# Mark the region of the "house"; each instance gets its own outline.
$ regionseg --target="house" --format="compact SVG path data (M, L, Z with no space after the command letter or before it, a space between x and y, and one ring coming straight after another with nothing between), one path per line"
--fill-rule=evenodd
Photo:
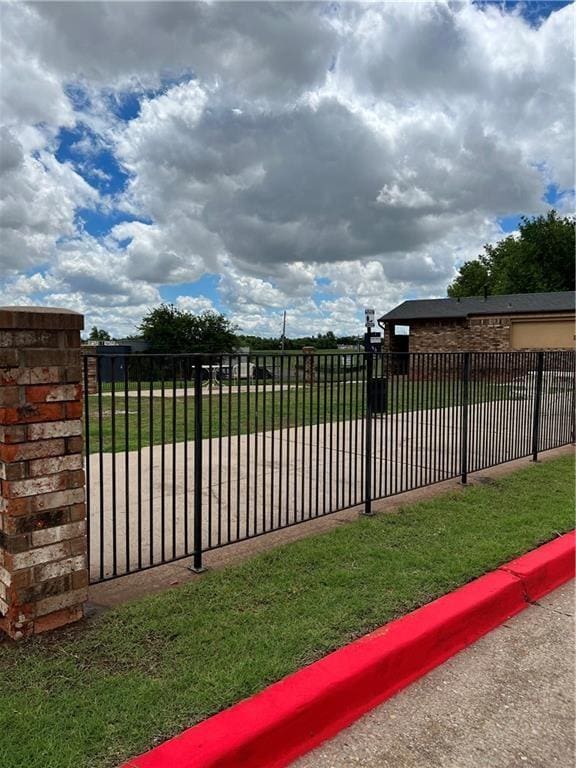
M563 292L498 295L482 297L451 298L405 301L379 319L379 324L384 330L382 351L391 352L509 351L514 350L564 350L575 349L575 296L572 291ZM399 327L407 327L410 333L399 333Z

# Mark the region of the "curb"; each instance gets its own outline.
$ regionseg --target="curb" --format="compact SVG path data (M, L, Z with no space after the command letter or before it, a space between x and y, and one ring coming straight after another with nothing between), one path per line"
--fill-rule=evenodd
M127 762L124 768L281 768L327 739L512 616L574 576L575 568L575 535L572 531L385 626L272 685L254 696L208 719L148 752Z

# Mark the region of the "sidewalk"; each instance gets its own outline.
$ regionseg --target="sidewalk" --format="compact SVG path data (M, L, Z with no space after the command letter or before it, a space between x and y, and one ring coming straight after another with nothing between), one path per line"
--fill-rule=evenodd
M571 581L492 632L315 750L293 764L293 768L517 768L549 768L574 766L574 612L574 581Z

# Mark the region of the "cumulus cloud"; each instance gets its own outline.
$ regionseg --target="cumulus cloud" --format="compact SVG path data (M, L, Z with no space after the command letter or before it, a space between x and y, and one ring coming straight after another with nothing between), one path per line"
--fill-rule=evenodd
M4 85L0 92L1 262L5 296L14 301L59 302L85 312L117 333L128 333L146 309L161 300L163 286L191 285L205 274L219 275L217 295L178 295L177 305L194 310L221 308L247 331L278 334L283 310L288 307L294 332L357 329L366 303L384 311L408 295L442 295L457 266L500 236L499 217L545 211L544 194L551 183L569 200L573 184L572 7L557 10L535 27L516 10L441 1L426 3L330 4L320 3L4 3L2 7ZM71 154L57 157L62 128L75 131ZM87 209L111 222L92 231L78 213Z

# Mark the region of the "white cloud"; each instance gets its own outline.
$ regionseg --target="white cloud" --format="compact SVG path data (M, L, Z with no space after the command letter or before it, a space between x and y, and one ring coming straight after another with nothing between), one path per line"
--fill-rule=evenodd
M323 5L304 3L2 3L3 28L0 154L2 181L0 255L5 295L13 301L60 302L89 313L91 321L125 334L160 297L161 286L193 283L207 273L221 275L218 298L179 295L177 304L193 311L220 306L244 329L278 335L285 307L294 333L355 329L366 303L384 311L409 295L442 295L457 266L499 236L498 216L541 213L547 184L573 189L574 102L572 56L573 8L557 9L538 27L529 26L518 11L506 14L498 5L442 2ZM78 226L78 208L131 216L98 238ZM107 195L95 189L99 182L113 181L114 169L98 165L101 151L111 152L129 178L125 189ZM75 142L78 164L57 161L58 130L89 127ZM124 121L114 111L128 93L141 99L138 114Z

